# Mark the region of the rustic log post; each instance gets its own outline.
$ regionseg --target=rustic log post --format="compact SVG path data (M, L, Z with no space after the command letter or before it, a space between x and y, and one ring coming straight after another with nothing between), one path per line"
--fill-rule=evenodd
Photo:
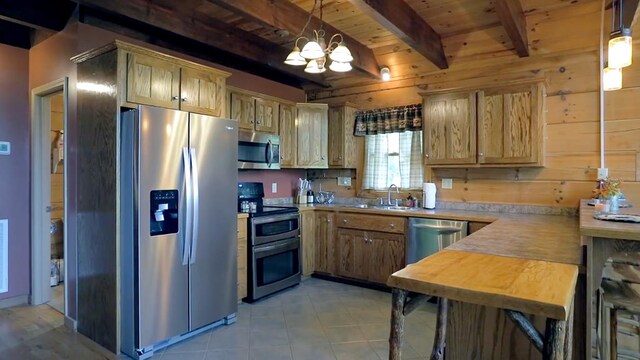
M435 337L431 355L429 360L444 360L444 355L446 344L446 330L447 326L448 306L448 299L444 298L438 298L438 304L437 321Z
M571 360L572 358L573 343L574 311L574 302L573 300L569 308L569 312L566 326L564 346L564 360Z
M389 360L401 360L401 354L404 329L404 316L403 311L408 292L408 291L396 288L392 288L392 302L391 325L389 344Z
M548 318L546 321L545 336L543 351L543 360L564 360L564 344L566 321Z
M610 339L602 339L602 341L610 341L609 347L610 351L610 360L616 360L617 358L617 310L614 306L610 310L610 327L609 331L610 335Z
M509 310L505 310L505 313L514 323L527 337L538 350L542 352L543 350L543 340L542 336L539 332L531 323L528 317L521 312Z

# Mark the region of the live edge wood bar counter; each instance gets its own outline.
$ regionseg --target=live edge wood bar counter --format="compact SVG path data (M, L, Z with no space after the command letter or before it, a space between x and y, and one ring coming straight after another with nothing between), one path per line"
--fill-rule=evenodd
M400 360L404 318L426 295L439 297L438 321L432 359L458 359L571 359L573 351L573 303L581 258L580 243L575 219L529 215L500 218L492 224L442 251L430 256L391 275L387 283L393 290L390 348L390 360ZM536 328L544 320L545 326Z
M574 333L567 336L573 340L573 350L563 349L564 353L575 359L585 359L585 339L585 267L578 220L575 216L519 214L438 209L434 210L394 211L371 209L358 209L336 206L313 206L317 210L353 213L475 221L490 224L435 254L392 275L386 283L391 287L403 288L412 292L451 298L447 311L446 348L445 359L542 359L541 350L548 319L572 322ZM539 338L532 343L518 325L530 321L529 332ZM408 301L404 307L404 313L410 312L413 305ZM435 344L446 339L434 339ZM513 319L519 314L524 315L519 319Z

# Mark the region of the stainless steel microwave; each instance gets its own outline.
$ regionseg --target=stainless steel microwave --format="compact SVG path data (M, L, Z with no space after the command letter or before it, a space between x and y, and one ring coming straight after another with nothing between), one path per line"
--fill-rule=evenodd
M245 131L240 131L238 137L238 169L280 169L280 156L279 152L280 144L280 139L278 135Z

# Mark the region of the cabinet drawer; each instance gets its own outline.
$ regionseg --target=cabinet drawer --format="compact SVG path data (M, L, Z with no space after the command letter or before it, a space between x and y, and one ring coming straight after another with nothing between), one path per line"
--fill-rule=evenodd
M337 214L336 219L337 226L341 228L348 228L375 231L403 234L405 233L406 219L399 217L378 216L372 215L350 214Z

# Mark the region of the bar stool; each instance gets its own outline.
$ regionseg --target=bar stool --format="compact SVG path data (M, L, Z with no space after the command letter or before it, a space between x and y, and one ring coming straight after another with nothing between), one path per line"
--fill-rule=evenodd
M389 341L389 360L400 360L404 329L404 317L424 301L427 295L439 297L437 326L431 360L442 359L445 352L447 360L467 359L471 356L466 342L478 332L467 324L461 325L459 321L469 317L458 314L458 322L447 318L453 306L463 309L467 306L482 306L499 309L523 332L536 349L540 351L544 360L554 360L571 359L573 332L573 301L578 273L578 266L542 261L451 250L443 250L392 274L387 283L392 289L391 331ZM546 318L545 334L540 333L532 324L527 314ZM452 336L457 343L446 344L447 336Z
M601 324L600 345L601 359L640 359L640 324L638 320L640 316L640 252L620 252L608 258L603 269L602 280L600 290ZM620 341L618 332L620 323L624 323L628 337L627 341ZM625 318L619 317L623 313L630 315Z

